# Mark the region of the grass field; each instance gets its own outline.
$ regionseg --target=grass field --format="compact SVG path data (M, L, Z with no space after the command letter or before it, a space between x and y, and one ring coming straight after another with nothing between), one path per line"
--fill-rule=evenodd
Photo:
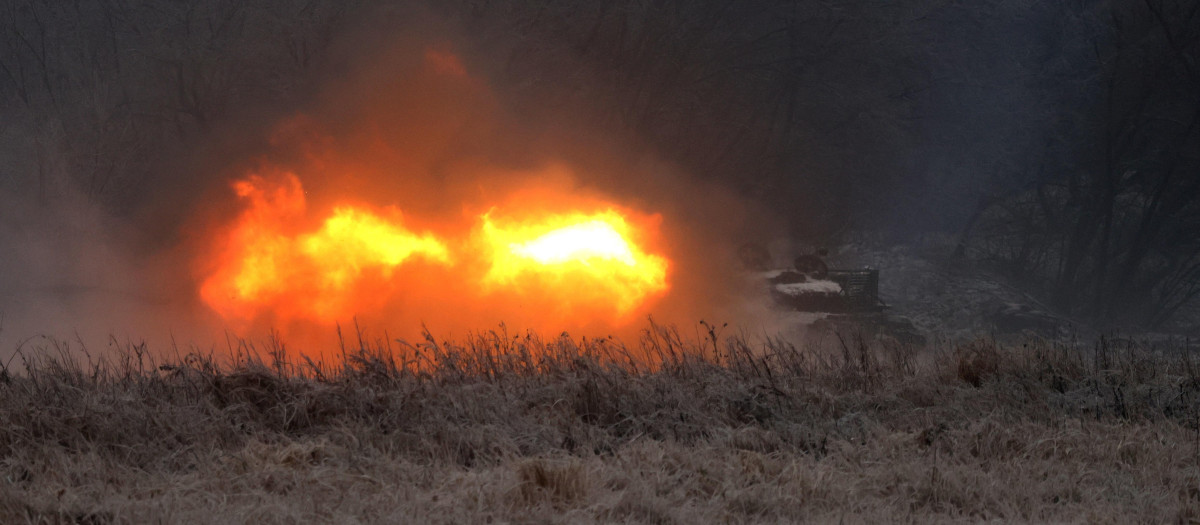
M1200 518L1200 374L1187 349L1105 340L1087 344L1053 344L1039 339L1005 346L990 340L935 344L919 349L845 333L804 347L710 334L690 339L654 326L638 344L487 332L451 344L430 338L416 345L358 340L332 365L291 358L284 349L243 344L228 358L191 354L165 360L138 346L102 359L60 346L25 348L0 374L0 523L471 523L936 522L1197 522Z

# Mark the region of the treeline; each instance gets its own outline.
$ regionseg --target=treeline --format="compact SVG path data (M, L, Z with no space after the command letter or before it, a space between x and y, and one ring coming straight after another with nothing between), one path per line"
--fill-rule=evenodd
M1168 0L1120 2L1079 14L1074 21L1092 48L1066 71L1067 87L1082 95L1055 117L1054 133L1038 156L1028 159L1026 169L997 179L994 190L983 195L976 213L963 233L962 252L985 258L1032 287L1059 310L1093 322L1156 327L1165 324L1200 293L1200 17L1200 2Z
M404 31L421 31L414 17L440 18L469 38L463 44L512 103L528 102L527 111L561 111L680 164L699 177L723 182L785 214L798 235L828 238L873 218L866 210L895 209L906 151L920 144L911 127L919 94L931 84L925 62L930 27L923 22L940 4L929 0L902 7L849 2L483 2L438 2L413 9L413 2L227 1L163 3L141 0L10 1L0 23L0 90L9 127L2 153L24 165L12 168L9 184L40 188L69 179L90 196L122 209L159 183L152 174L157 159L229 117L266 104L277 107L298 104L327 71L319 67L334 44L391 18Z
M735 189L788 220L792 235L814 242L834 242L848 232L870 229L901 237L934 229L962 234L962 255L993 262L1067 313L1095 321L1161 325L1200 291L1200 215L1197 211L1200 91L1197 81L1197 3L1184 0L1119 0L1107 3L982 1L965 5L937 0L896 3L865 1L702 0L689 2L460 0L397 8L401 2L287 1L9 0L0 19L0 189L44 199L58 185L69 185L118 212L136 208L179 173L157 168L232 116L263 107L298 105L323 81L331 46L391 19L407 30L422 26L412 19L433 15L466 36L465 49L505 99L520 111L564 114L584 125L611 132L706 179Z
M505 71L530 101L589 107L596 112L593 124L629 133L698 176L721 181L786 216L796 235L826 239L861 223L859 211L878 207L896 181L897 154L915 139L907 124L914 116L915 94L925 86L917 41L926 28L919 21L935 7L934 1L889 5L872 2L816 2L703 0L694 2L470 2L460 7L472 24L499 35L524 35L510 46L512 57Z
M170 177L156 168L225 117L269 101L276 104L302 100L303 92L320 79L312 78L309 70L334 37L338 23L349 11L348 2L258 1L215 0L200 2L162 2L130 0L87 0L69 1L13 0L4 2L0 16L0 109L6 122L0 136L1 189L50 200L67 185L115 211L128 210Z

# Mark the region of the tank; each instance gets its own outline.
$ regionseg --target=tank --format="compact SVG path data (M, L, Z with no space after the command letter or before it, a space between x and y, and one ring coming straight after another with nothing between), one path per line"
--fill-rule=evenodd
M880 312L888 307L879 297L879 270L872 268L850 269L829 269L824 260L828 252L823 249L796 257L792 268L766 269L762 263L770 258L764 249L749 247L739 251L747 270L760 272L762 277L768 284L771 297L780 305L797 311L839 313Z
M876 312L886 309L887 305L878 296L879 270L870 268L862 269L828 269L823 277L815 277L803 274L790 269L768 271L763 274L770 286L770 294L776 303L798 311L839 313Z

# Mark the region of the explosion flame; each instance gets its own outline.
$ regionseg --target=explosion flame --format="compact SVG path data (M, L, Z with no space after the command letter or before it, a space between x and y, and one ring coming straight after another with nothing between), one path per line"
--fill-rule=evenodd
M628 240L632 235L631 227L619 213L611 209L592 215L577 213L544 218L532 223L500 227L487 215L482 216L484 237L491 248L491 266L483 280L489 285L506 285L531 290L569 290L572 297L586 296L589 301L612 301L618 311L627 312L640 304L647 295L666 290L667 261L663 257L644 253Z
M572 325L617 324L668 290L668 260L662 254L650 253L640 244L656 220L633 221L633 214L610 204L598 210L544 211L523 209L519 215L506 216L493 208L465 224L449 225L443 230L461 233L438 235L410 230L397 208L376 211L362 205L340 204L333 206L318 227L305 229L307 202L298 176L286 174L274 181L255 174L232 185L246 208L216 237L217 255L199 288L202 301L227 320L250 321L267 317L284 321L302 320L327 326L388 307L398 300L421 306L405 315L420 317L433 310L461 312L482 308L497 316L533 313Z

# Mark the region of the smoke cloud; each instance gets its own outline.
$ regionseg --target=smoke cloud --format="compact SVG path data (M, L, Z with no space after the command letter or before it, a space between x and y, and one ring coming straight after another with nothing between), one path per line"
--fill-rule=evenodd
M579 124L573 113L599 108L519 108L494 87L492 56L450 24L422 10L374 11L372 21L356 20L330 46L308 91L281 104L260 100L191 135L151 168L152 174L127 193L129 206L116 209L88 197L77 174L59 173L50 192L5 186L1 240L8 249L0 262L0 342L6 353L49 336L74 341L94 351L110 344L144 340L159 349L221 349L229 337L280 335L294 348L315 355L332 350L338 325L348 332L355 323L377 336L415 338L423 325L442 338L505 325L511 334L531 328L551 337L561 331L592 337L614 335L631 342L652 316L656 322L689 326L700 321L747 323L745 284L738 279L733 248L750 232L770 232L770 220L716 183L700 182L628 138ZM377 296L334 324L264 310L245 316L221 315L199 292L219 262L228 230L247 209L231 185L252 175L274 180L293 174L303 188L305 211L295 217L294 231L313 231L334 206L351 204L371 210L393 210L406 227L452 239L468 239L478 228L478 216L490 212L520 216L542 206L567 212L574 205L596 210L613 204L646 226L651 248L670 260L669 289L633 312L619 316L554 316L564 304L553 299L477 294L470 268L455 267L436 273L437 279L407 279L402 287L376 287Z

